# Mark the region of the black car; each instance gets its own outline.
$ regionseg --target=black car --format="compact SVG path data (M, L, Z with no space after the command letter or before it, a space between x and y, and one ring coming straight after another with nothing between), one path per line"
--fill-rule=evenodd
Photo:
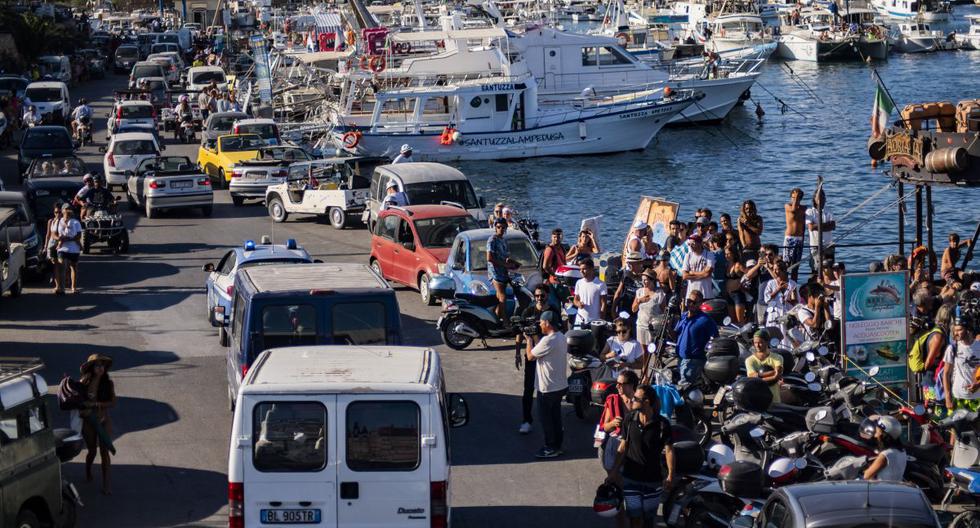
M75 149L75 145L68 130L63 126L37 126L27 129L23 136L18 153L18 167L22 182L25 178L25 172L34 160L45 155L53 157L62 157L73 156Z
M85 163L75 156L51 156L47 155L35 159L24 173L25 181L24 192L27 197L28 204L37 222L39 233L46 233L47 221L52 218L54 205L59 202L68 203L72 200L83 185L82 179L86 171Z

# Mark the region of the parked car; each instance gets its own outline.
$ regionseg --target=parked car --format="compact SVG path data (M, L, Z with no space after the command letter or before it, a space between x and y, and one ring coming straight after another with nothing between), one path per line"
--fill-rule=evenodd
M12 231L16 230L29 222L23 211L17 208L0 206L0 295L9 291L11 297L19 297L22 291L23 277L26 270L26 251L24 246L11 237ZM2 421L0 421L0 432L5 432Z
M217 141L218 137L223 135L232 134L233 126L236 121L249 118L248 114L241 112L216 112L209 115L207 119L202 126L202 144L212 144Z
M25 172L33 160L45 156L58 158L72 156L75 150L75 145L68 130L63 126L35 126L24 131L18 153L18 165L21 175L21 181L23 181Z
M117 128L126 125L150 125L157 128L157 114L155 108L149 101L137 100L123 100L116 102L107 120L107 133L106 140L109 141Z
M420 205L404 207L394 207L381 211L375 230L372 234L369 261L372 268L387 280L399 283L419 290L423 302L428 305L436 304L437 300L430 293L428 285L430 278L444 272L451 246L459 233L480 228L478 222L464 209L447 205Z
M226 188L230 183L232 166L243 160L255 158L261 148L265 146L265 142L258 136L254 134L236 135L222 135L211 145L202 144L199 149L197 163L204 173L211 177L217 188Z
M46 233L46 223L53 215L53 208L56 203L70 203L83 185L82 178L86 171L84 161L72 155L64 156L45 155L33 160L23 175L24 179L24 191L30 212L33 216L37 225L38 233Z
M131 208L140 210L148 218L152 218L160 210L185 209L199 209L205 217L211 216L213 209L213 192L210 181L187 156L162 156L142 159L133 171L127 171L126 196Z
M139 50L137 46L133 45L121 45L116 50L113 61L113 68L116 73L123 73L131 70L134 65L139 61Z
M151 55L153 54L165 52L180 52L180 48L178 44L167 42L158 42L151 46L149 52Z
M219 341L223 346L227 346L227 331L223 324L227 318L231 317L233 287L238 271L249 267L278 264L307 264L315 262L313 257L293 239L287 240L285 244L274 245L268 237L263 237L258 244L251 240L247 240L240 246L227 251L217 263L207 263L202 268L208 275L205 286L207 291L207 317L212 326L219 328Z
M227 79L223 70L217 66L198 66L189 68L187 75L187 90L201 90L208 87L213 80L220 91L227 91Z
M484 228L459 233L454 241L445 265L445 274L453 279L456 292L480 295L491 295L494 291L488 272L487 263L487 241L494 233L493 229ZM508 229L505 235L510 257L519 263L519 269L514 270L525 277L527 287L532 290L541 280L539 268L539 255L527 235L517 229ZM508 299L512 294L508 293Z
M68 57L63 55L50 55L38 57L37 61L42 79L48 79L68 84L72 84L72 68Z
M63 82L51 81L31 82L25 90L25 95L35 107L44 124L58 124L65 125L69 124L72 107L68 86Z
M5 91L15 94L19 99L23 99L26 93L26 89L30 82L27 78L16 75L0 75L0 91Z
M370 345L400 345L402 338L399 309L395 293L384 280L365 265L344 263L316 263L304 265L275 265L246 268L237 274L232 290L233 296L227 356L227 368L229 401L233 403L244 376L262 351L273 348L329 344L361 346ZM226 318L222 324L230 325Z
M335 229L343 229L364 210L368 189L368 181L365 176L380 162L387 163L376 158L337 157L290 165L285 181L268 187L265 196L266 205L271 218L276 222L284 222L290 214L304 214L327 218Z
M386 195L389 183L393 181L398 184L400 190L406 193L410 205L440 204L444 202L450 202L458 204L469 211L477 220L482 221L486 219L483 209L485 205L482 198L478 199L467 177L457 169L440 163L418 162L378 166L372 176L367 208L361 218L373 231L373 225Z
M253 527L290 522L312 526L450 527L451 506L450 429L465 425L469 420L467 403L461 396L446 392L446 383L438 354L430 348L379 346L306 346L269 350L261 354L246 377L238 397L231 435L228 470L229 526Z
M104 153L103 170L108 188L117 187L124 188L127 184L127 171L133 171L142 160L159 156L164 147L159 143L154 135L142 133L114 134L108 145L99 148L100 153Z
M163 65L165 72L165 78L167 83L175 85L179 84L181 73L177 67L177 63L173 59L172 55L164 55L155 53L147 56L147 62L153 62Z
M286 146L273 146L259 149L257 157L253 159L242 160L232 166L229 188L230 195L235 206L242 206L245 199L254 198L264 200L268 187L285 181L289 165L293 163L312 160L306 151L298 147Z
M259 136L269 145L278 145L282 143L278 127L273 119L261 118L256 118L252 119L243 119L235 121L232 129L232 133L237 134L255 134Z
M0 191L0 208L11 208L17 210L16 221L6 226L0 234L0 240L6 239L23 245L25 252L25 262L27 269L37 272L41 270L45 262L45 257L43 253L43 236L45 236L44 226L37 226L36 222L26 195L22 192Z

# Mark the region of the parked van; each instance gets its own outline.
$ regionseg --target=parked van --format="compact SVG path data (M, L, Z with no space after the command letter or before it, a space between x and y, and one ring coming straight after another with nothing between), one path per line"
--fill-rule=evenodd
M264 265L241 270L235 277L227 357L228 396L231 407L243 378L258 355L266 349L282 347L335 344L340 345L400 345L402 340L399 309L395 294L385 280L364 264Z
M0 209L11 208L15 210L14 216L0 228L0 240L5 240L9 237L10 242L23 244L25 250L26 268L40 272L45 263L46 257L43 252L43 237L45 233L46 224L37 225L27 198L23 192L7 191L0 191Z
M199 91L208 87L213 80L216 84L218 89L223 92L227 90L227 79L224 72L221 67L215 66L196 66L188 69L187 76L187 91Z
M229 458L229 526L248 527L285 523L327 527L450 526L450 428L467 424L468 409L464 398L447 392L438 354L429 348L374 346L370 347L314 346L268 350L260 355L246 377L238 397L231 435Z
M42 78L48 76L51 80L71 84L72 80L72 72L70 63L68 57L62 55L40 56L37 61Z
M378 166L373 173L367 207L361 218L371 231L386 194L389 183L393 180L398 184L400 190L407 194L409 205L423 205L448 203L461 206L479 221L485 221L487 217L483 210L485 203L482 197L478 198L466 176L457 169L444 164L428 162L411 162Z

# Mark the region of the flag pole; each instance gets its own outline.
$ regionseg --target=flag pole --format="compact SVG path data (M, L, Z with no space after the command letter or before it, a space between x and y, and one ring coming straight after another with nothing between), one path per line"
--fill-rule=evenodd
M885 94L889 99L893 107L898 110L898 106L880 75L877 71L877 69L872 66L872 74L876 81L879 86L881 86ZM902 118L901 111L897 111L898 113L899 121L905 126L909 125L903 116Z

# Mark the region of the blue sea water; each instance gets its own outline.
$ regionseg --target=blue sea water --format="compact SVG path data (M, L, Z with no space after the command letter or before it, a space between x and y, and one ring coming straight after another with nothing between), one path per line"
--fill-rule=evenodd
M898 227L897 191L891 188L863 207L851 210L892 180L884 172L887 164L872 169L866 149L875 86L871 66L859 63L818 64L774 59L765 65L763 74L752 90L752 101L734 110L723 125L665 129L645 151L602 156L585 156L501 162L469 162L458 164L487 202L505 201L540 222L543 239L553 226L575 234L582 218L603 214L600 241L605 249L620 246L642 195L660 197L680 203L679 218L690 221L698 207L709 207L716 217L724 211L737 218L740 205L747 198L755 201L765 221L764 242L781 243L785 225L782 205L788 201L790 189L798 186L806 192L805 203L810 201L819 175L824 178L829 207L838 219L837 239L850 232L840 243L895 242L895 247L841 248L837 254L854 269L866 267L868 262L897 252ZM980 51L958 51L910 55L892 54L888 60L874 65L899 107L916 102L980 99ZM980 190L937 188L933 192L936 249L941 251L948 233L955 230L965 237L971 236L980 218ZM974 6L957 6L951 29L964 29L963 15L978 12ZM909 197L905 240L914 239L914 200ZM766 112L760 124L755 116L755 102ZM782 113L777 97L790 108Z

